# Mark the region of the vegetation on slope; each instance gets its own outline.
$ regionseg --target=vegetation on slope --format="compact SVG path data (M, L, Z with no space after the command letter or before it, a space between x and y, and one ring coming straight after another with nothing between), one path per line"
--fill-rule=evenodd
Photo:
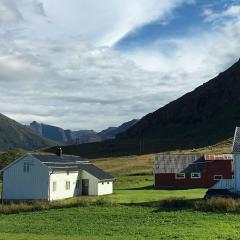
M0 115L0 150L4 151L6 150L19 148L28 149L34 149L56 145L57 144L53 142L43 138L38 135L29 128L5 116L1 114Z

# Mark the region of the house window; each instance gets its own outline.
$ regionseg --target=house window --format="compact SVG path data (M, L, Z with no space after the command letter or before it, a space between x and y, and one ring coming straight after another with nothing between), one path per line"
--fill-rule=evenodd
M53 185L53 192L56 192L57 190L57 184L54 180Z
M70 190L70 181L66 181L66 187L65 185L66 189L66 190Z
M30 163L28 162L24 162L23 168L23 172L29 173L28 172L30 171Z
M79 189L80 187L80 180L77 180L76 183L76 189Z
M223 179L223 175L214 175L214 180L219 180Z
M185 179L185 173L176 173L175 176L176 179Z
M109 181L107 181L107 184L109 184Z
M201 173L197 172L195 173L191 173L191 178L193 179L197 179L201 178Z
M102 185L104 185L104 182L102 182Z

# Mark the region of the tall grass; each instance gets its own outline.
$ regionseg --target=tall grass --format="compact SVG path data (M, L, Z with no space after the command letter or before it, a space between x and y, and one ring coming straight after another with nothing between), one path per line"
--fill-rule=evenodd
M101 207L101 206L105 207L109 206L113 206L117 205L117 204L107 200L103 198L94 199L88 198L72 198L74 199L69 199L61 201L55 201L51 202L45 201L22 202L16 203L0 204L0 214L14 214L24 212L38 211L54 209L65 208L80 207L97 206Z
M216 197L218 198L213 198L206 200L200 199L202 200L193 200L181 198L171 198L164 200L160 201L159 206L159 210L169 209L173 210L190 209L199 211L210 212L224 212L240 213L240 200L236 199L228 198L224 198Z

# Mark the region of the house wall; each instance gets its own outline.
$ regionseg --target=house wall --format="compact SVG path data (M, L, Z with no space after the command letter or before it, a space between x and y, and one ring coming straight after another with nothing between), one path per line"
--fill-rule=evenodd
M89 179L89 194L87 195L98 195L98 184L99 180L97 178L85 171L81 171L81 178L84 179Z
M235 176L235 186L237 191L240 191L240 155L239 153L235 153L234 156L234 172L236 173Z
M37 199L42 200L48 199L48 183L49 177L48 179L49 173L48 168L41 163L41 162L34 158L30 155L26 155L26 156L22 158L18 161L5 170L3 174L3 200L35 200ZM24 172L23 170L24 162L30 163L30 172Z
M210 187L214 185L214 184L218 182L218 180L214 180L214 175L223 175L224 180L225 179L231 179L233 174L232 161L230 160L218 160L214 161L206 161L206 164L201 174L201 178L197 179L191 179L191 173L186 173L185 178L186 179L176 179L175 177L175 173L161 174L155 174L155 187L165 188L184 188L205 187ZM240 178L239 181L240 183Z
M50 200L56 200L73 197L74 196L80 195L82 194L82 190L81 179L79 172L69 172L63 171L65 172L54 172L51 174L50 175L50 189L49 187L50 195ZM70 189L67 190L66 187L66 181L70 181ZM77 180L80 180L79 188L77 190L76 186ZM53 185L54 181L56 184L56 191L53 191Z
M98 195L103 195L112 194L113 192L113 181L102 181L104 182L99 182L98 185Z

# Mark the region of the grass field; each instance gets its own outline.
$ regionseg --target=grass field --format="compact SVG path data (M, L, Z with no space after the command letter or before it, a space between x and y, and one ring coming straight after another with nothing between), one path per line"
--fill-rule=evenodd
M55 209L44 211L29 212L9 215L0 215L0 240L23 240L27 239L40 240L52 240L59 239L68 240L83 239L110 240L153 239L178 239L185 240L192 239L196 240L209 239L224 239L233 240L240 239L240 214L202 212L189 209L163 209L148 203L156 203L163 199L174 198L199 199L203 197L206 189L176 190L155 190L152 188L153 182L153 176L151 175L153 155L145 155L120 158L99 159L94 161L94 163L114 175L116 178L114 194L103 198L110 201L118 204L111 206L91 206Z

